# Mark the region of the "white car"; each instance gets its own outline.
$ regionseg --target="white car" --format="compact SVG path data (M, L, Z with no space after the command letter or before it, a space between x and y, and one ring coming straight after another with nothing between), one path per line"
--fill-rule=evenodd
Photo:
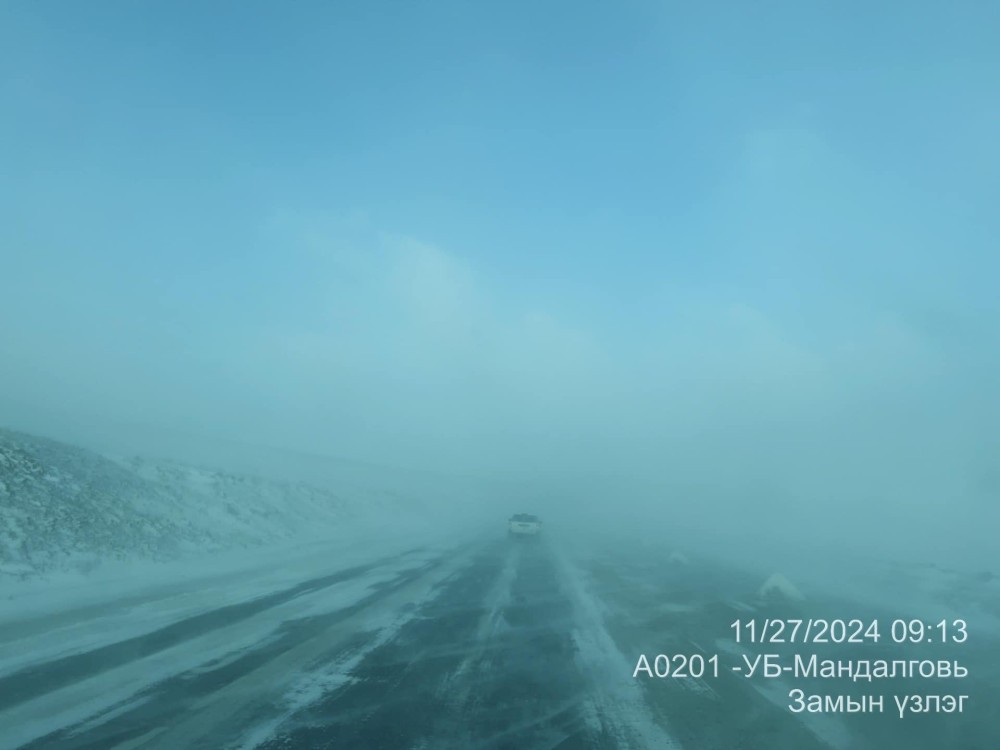
M542 525L541 521L537 516L529 514L515 514L509 520L508 535L513 537L532 536L536 536L540 533Z

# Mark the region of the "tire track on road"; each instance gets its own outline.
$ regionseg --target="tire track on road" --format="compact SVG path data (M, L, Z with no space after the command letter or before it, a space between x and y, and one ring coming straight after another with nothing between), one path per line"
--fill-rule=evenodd
M299 597L352 579L411 554L417 550L410 550L404 553L308 580L300 584L271 594L219 608L177 621L157 630L88 651L56 659L46 663L25 668L0 678L0 712L77 681L100 674L167 649L220 628L227 627Z
M109 748L117 742L132 741L167 724L185 723L209 696L226 694L226 687L235 682L248 688L248 677L296 648L321 638L317 652L355 648L383 624L391 603L406 607L408 594L418 590L421 581L433 578L437 569L447 569L455 553L429 558L422 564L377 578L353 577L349 595L356 597L342 605L335 600L346 593L331 583L332 575L314 578L294 588L298 598L292 611L284 607L262 611L249 620L244 618L148 657L73 683L0 713L0 723L6 727L0 739L0 748ZM244 703L256 695L265 706L267 694L278 684L272 679L242 693ZM246 720L225 738L228 742L246 730ZM327 590L333 591L334 604L323 602ZM216 738L205 747L217 748L225 745ZM168 744L159 746L173 749L185 745ZM364 567L373 570L385 560ZM401 563L398 555L390 559Z

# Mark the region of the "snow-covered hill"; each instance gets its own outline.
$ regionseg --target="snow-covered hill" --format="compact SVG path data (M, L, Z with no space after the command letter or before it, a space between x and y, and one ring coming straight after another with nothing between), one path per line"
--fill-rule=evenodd
M372 489L364 492L352 490L349 497L325 488L146 459L111 459L70 445L0 429L0 577L22 577L60 570L87 570L109 560L168 560L196 551L200 553L316 537L364 517L414 511L415 500Z

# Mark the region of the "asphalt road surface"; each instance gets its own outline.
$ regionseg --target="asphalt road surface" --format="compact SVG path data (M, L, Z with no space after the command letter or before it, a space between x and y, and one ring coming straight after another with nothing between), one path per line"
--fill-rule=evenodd
M260 581L256 588L236 579L217 580L196 592L175 587L66 611L0 621L0 748L71 750L117 748L403 749L545 749L660 748L781 750L915 748L997 750L996 702L964 714L899 720L890 697L883 715L794 714L788 710L788 689L854 694L875 692L871 686L794 685L782 680L749 679L731 669L742 659L729 626L733 620L763 612L792 614L801 603L755 600L756 574L674 556L591 550L547 540L512 540L489 535L448 547L416 547L343 566L328 555L326 570ZM719 656L721 673L658 679L632 675L642 653ZM840 602L810 603L817 613L837 612ZM997 675L984 671L978 677L984 685ZM890 696L897 686L877 690ZM972 682L962 692L978 691Z

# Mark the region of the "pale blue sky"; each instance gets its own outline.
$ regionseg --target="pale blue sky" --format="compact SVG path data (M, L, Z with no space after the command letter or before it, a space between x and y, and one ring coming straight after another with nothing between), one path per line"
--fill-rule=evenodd
M741 438L763 453L743 462L769 481L788 470L787 446L805 451L793 474L839 473L825 441L837 437L861 464L878 451L887 488L900 468L944 455L940 476L913 475L912 486L981 486L983 439L995 423L1000 219L1000 4L988 2L543 3L9 2L0 5L0 321L0 410L12 425L59 433L88 424L135 424L415 464L578 463L595 455L646 464L679 444L701 446L684 464L692 471Z

